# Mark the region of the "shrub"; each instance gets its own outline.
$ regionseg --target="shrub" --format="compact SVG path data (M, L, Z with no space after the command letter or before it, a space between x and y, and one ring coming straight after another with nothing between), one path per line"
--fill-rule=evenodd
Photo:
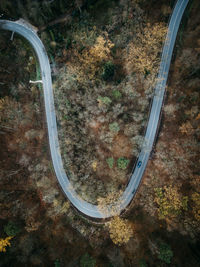
M114 74L115 68L114 64L110 61L109 61L105 63L103 67L102 77L104 80L108 80L112 78Z
M120 128L117 122L116 122L109 124L109 128L111 132L117 132L121 129Z
M142 258L139 262L139 267L148 267L148 266L145 260L143 259Z
M110 169L112 169L114 164L114 160L111 156L109 159L108 157L106 161Z
M112 93L113 97L117 99L120 99L122 95L120 91L118 90L113 90Z
M83 255L80 260L80 266L83 267L95 267L96 263L96 260L90 256L90 255L86 253L86 254Z
M103 97L99 96L97 100L98 100L99 104L103 104L108 105L113 101L108 97Z
M67 109L71 109L71 104L69 100L66 100L66 107Z
M20 230L17 225L16 225L12 222L11 221L7 223L4 227L4 232L9 236L15 236L18 232L19 234Z
M129 163L129 160L124 157L121 157L117 160L117 164L118 168L125 170L127 167Z
M167 244L163 243L160 245L158 258L168 264L172 263L171 262L172 256L173 258L173 253L170 246Z
M54 263L54 266L56 267L60 267L61 266L60 263L59 259L56 259Z

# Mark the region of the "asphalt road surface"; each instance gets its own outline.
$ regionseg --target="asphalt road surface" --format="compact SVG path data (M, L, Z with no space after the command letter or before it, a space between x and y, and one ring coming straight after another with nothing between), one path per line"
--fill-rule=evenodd
M104 213L98 210L97 206L89 203L81 199L79 195L76 193L71 185L63 167L58 138L57 126L53 92L52 85L51 71L48 57L44 46L33 27L24 21L21 20L14 22L6 20L0 20L0 28L6 30L18 33L28 40L36 52L40 65L43 85L44 97L46 116L50 149L54 168L58 181L64 193L71 202L79 211L88 216L94 218L107 218L113 215L112 212ZM168 32L166 38L163 48L162 55L157 82L155 88L151 111L144 139L144 144L138 157L137 162L129 181L128 185L120 198L117 202L118 213L124 210L129 204L133 198L137 190L140 183L149 159L156 135L157 129L159 126L159 122L168 75L170 65L174 46L179 26L185 9L189 1L190 0L178 0L172 14L168 28Z

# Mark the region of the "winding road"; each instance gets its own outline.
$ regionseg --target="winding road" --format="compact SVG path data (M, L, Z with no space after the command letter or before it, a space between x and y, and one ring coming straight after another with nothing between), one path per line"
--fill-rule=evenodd
M89 203L80 198L71 185L63 167L59 144L57 128L56 117L52 84L51 71L48 57L44 46L33 27L21 20L15 22L6 20L0 20L0 29L7 30L18 33L28 40L36 52L40 65L41 70L43 87L46 116L48 129L48 133L51 155L55 172L59 183L64 193L71 202L79 211L88 216L94 218L107 218L113 215L111 213L107 213L105 214L100 211L97 206ZM163 101L167 79L176 38L180 23L184 12L189 0L178 0L176 4L171 17L165 42L163 48L162 55L157 82L155 88L151 111L145 135L145 141L137 160L136 166L129 181L128 185L120 198L117 202L118 211L119 213L127 207L133 198L140 183L151 153L156 135L157 129L159 126L159 122Z

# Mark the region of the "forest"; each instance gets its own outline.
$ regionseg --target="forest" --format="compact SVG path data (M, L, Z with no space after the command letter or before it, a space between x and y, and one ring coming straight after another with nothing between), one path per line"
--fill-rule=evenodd
M19 35L0 29L0 267L31 266L79 267L131 267L164 266L196 267L200 265L200 151L199 147L200 135L200 6L198 0L190 0L182 19L173 53L162 111L162 115L153 150L142 180L133 200L123 213L119 215L113 207L112 218L97 220L85 216L76 209L65 196L57 180L51 157L45 113L42 84L28 82L41 80L41 73L36 55L28 41ZM0 18L14 21L22 18L32 25L45 46L50 62L60 148L65 171L72 186L81 199L96 205L103 214L108 214L107 206L117 201L127 186L139 153L145 141L144 136L149 117L164 42L175 1L171 0L43 0L0 0Z

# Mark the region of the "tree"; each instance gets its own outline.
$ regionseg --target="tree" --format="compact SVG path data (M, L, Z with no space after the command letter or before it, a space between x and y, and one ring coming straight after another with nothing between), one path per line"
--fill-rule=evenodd
M162 42L164 38L166 31L167 27L163 25L165 24L158 24L158 23L153 25L147 24L145 28L138 32L136 37L133 42L132 41L129 45L129 51L127 56L126 54L126 60L125 58L127 72L131 74L134 71L140 72L145 74L146 75L154 70L157 70L157 68L159 64L160 59L158 55L162 46Z
M6 248L7 246L11 246L10 241L13 237L11 236L6 237L5 239L1 238L0 241L0 252L6 252Z
M101 35L96 38L96 41L94 45L89 47L84 48L82 52L74 51L75 59L73 63L73 65L69 65L68 67L68 71L73 74L72 75L76 74L76 78L80 83L84 83L84 81L89 79L91 81L95 80L95 77L99 76L103 66L105 70L105 64L111 60L112 59L111 52L112 47L113 48L114 44L109 40L107 32L103 34L105 35ZM109 74L111 75L110 71Z
M179 128L180 132L183 134L190 135L194 133L194 129L190 122L189 121L187 122L182 124Z
M118 216L114 216L106 225L108 227L110 236L114 244L121 245L127 243L129 240L133 235L133 227L131 223L127 220L123 219Z
M105 63L103 67L102 77L104 80L108 80L112 78L114 74L115 68L115 64L114 66L113 62L109 61Z
M19 227L12 222L11 221L9 222L4 227L4 232L9 236L15 236L18 232L19 234L20 230Z
M154 201L158 204L158 215L160 219L163 219L167 217L175 217L181 213L183 209L184 210L187 210L188 197L186 196L182 196L178 191L176 187L172 187L172 185L168 186L164 186L163 188L155 188L155 197Z
M169 245L165 243L161 243L160 248L159 246L159 251L158 258L168 264L172 263L171 262L171 260L173 256L173 251L172 251L170 246Z
M118 168L124 170L126 169L129 163L129 160L123 157L119 157L121 158L118 158L117 163Z
M86 253L86 254L83 255L80 260L80 266L83 267L95 267L96 265L96 260L90 256L90 255Z
M142 258L139 262L139 267L148 267L148 266L145 260L143 259Z
M200 193L195 192L195 193L192 194L192 200L194 204L192 209L194 216L196 220L200 221Z
M10 97L6 96L6 97L0 99L0 122L2 126L7 127L11 127L13 128L18 126L21 122L21 113L22 115L21 105L14 99Z
M119 215L120 205L122 200L121 199L122 191L117 192L119 193L111 193L105 198L98 198L98 208L101 213L102 211L102 214L107 215L113 216L113 217L110 221L105 224L109 231L110 237L115 244L120 245L127 243L131 237L132 237L134 232L133 230L133 226L128 220L120 218Z

